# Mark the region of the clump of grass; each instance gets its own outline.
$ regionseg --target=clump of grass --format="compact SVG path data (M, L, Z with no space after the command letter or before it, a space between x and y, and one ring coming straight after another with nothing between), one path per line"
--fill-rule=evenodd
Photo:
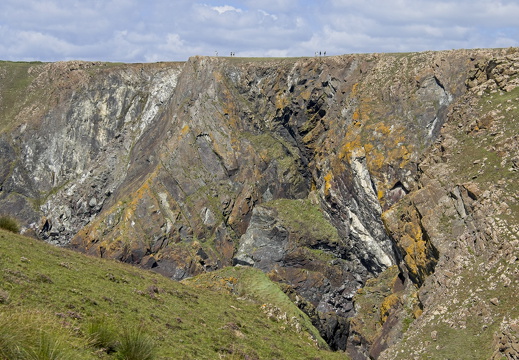
M0 314L0 359L19 360L68 360L70 357L62 343L60 335L50 335L60 330L44 324L44 316L38 316L34 314Z
M19 233L20 229L17 221L11 217L7 216L1 216L0 219L0 228L10 231L14 233Z
M18 345L19 340L18 336L15 331L12 331L11 327L7 326L0 326L0 359L12 359L14 360L22 358L21 350Z
M98 318L93 320L88 324L86 332L88 336L91 340L92 346L101 349L107 353L111 353L116 351L117 343L117 335L112 325L107 322L104 318Z
M119 345L116 358L119 360L151 360L155 359L155 345L152 339L139 328L137 329L132 329L124 331Z
M0 289L0 304L7 304L9 303L10 293L2 289Z
M66 360L70 359L61 345L59 339L52 336L41 330L40 334L40 338L38 344L34 347L24 351L25 354L24 359L31 360Z

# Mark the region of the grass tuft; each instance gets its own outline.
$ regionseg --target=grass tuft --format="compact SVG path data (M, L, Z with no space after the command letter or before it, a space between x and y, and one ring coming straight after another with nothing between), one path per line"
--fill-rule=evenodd
M139 328L137 329L124 330L118 349L116 358L119 360L151 360L155 359L155 345L152 339Z
M18 224L16 220L8 216L1 216L0 219L0 228L1 228L14 233L19 233L20 229Z
M61 331L58 327L48 323L48 314L28 313L21 314L17 313L10 314L0 313L0 359L19 360L66 360L71 359L64 344L66 333Z
M43 331L40 331L40 338L39 342L36 347L32 348L24 351L26 360L66 360L70 359L63 348L59 339Z
M92 346L102 350L107 353L112 353L116 351L117 345L117 335L115 330L112 325L107 322L104 318L96 318L89 322L87 326L87 335L90 339Z

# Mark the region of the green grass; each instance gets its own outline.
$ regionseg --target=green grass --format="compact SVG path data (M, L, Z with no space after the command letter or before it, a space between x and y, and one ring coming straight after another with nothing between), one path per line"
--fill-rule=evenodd
M147 344L153 359L216 359L220 358L243 359L295 358L300 359L344 359L345 355L324 350L318 347L324 345L309 321L263 273L250 268L230 268L206 275L199 282L195 279L180 284L155 273L138 269L122 263L87 256L64 249L54 247L40 241L0 230L0 339L4 358L12 359L42 352L49 358L78 359L131 359L123 353L124 345L130 352L134 343ZM236 294L214 286L232 277L237 290ZM138 358L148 358L141 354Z
M139 328L137 329L126 329L123 333L117 352L116 357L119 360L151 360L155 359L155 346L153 341L143 330Z
M459 276L460 281L453 290L454 294L450 295L438 312L426 323L412 333L404 335L404 341L399 346L400 352L397 359L407 359L412 358L413 347L405 344L424 344L424 351L416 359L489 359L496 348L495 338L496 334L500 334L500 323L506 318L515 319L519 316L517 286L516 280L509 286L505 286L500 279L504 269L509 269L511 273L516 273L519 266L515 263L511 264L503 260L497 262L490 266L483 260L476 260L471 266L463 271ZM432 341L431 334L434 330L437 335L436 340ZM498 303L490 303L491 298L498 299ZM491 267L487 270L482 270L486 267Z
M29 310L22 313L18 312L10 313L4 312L0 313L0 358L12 360L43 359L75 359L76 354L80 360L85 357L79 352L68 351L77 345L76 339L74 339L72 332L62 328L59 324L48 321L46 314L42 311L33 311Z
M240 134L250 141L254 148L266 162L276 161L279 167L280 172L285 173L290 173L293 177L297 176L298 165L299 157L297 149L292 145L288 144L284 139L275 137L271 134L266 133L255 135L248 133Z
M19 233L20 229L17 221L11 217L9 216L1 216L0 219L0 228L15 233Z
M313 338L320 348L327 348L326 344L317 331L312 325L309 317L296 307L285 293L281 289L279 285L270 281L267 275L257 269L249 267L229 267L217 272L209 273L190 279L184 281L185 283L194 285L203 288L215 288L226 291L260 304L262 311L268 315L271 320L284 322L287 327L299 328L308 333Z
M306 199L290 200L292 199L279 199L263 204L263 206L276 209L278 213L279 222L295 232L304 234L307 233L311 238L331 244L336 244L339 240L337 230L325 217L318 205L312 204L310 200Z
M499 180L515 180L516 174L507 169L509 165L504 168L501 164L503 159L501 149L508 139L516 135L519 115L519 101L515 100L519 97L519 87L507 93L503 92L488 93L482 96L478 103L477 113L474 117L480 123L486 124L484 128L467 133L470 127L461 127L455 135L458 142L456 160L460 163L455 168L454 176L461 182L472 181L483 185L494 183ZM494 115L490 113L497 111Z
M376 278L368 279L363 288L358 291L354 298L357 314L351 319L351 328L365 336L370 343L379 335L382 327L381 312L382 304L387 296L392 294L394 280L398 274L398 269L396 265L388 268L384 271Z
M274 61L279 62L290 63L295 62L302 59L307 59L312 58L314 57L238 57L231 57L223 56L221 57L225 59L232 62L236 63L261 62L270 62Z
M117 335L115 327L104 317L99 317L101 318L94 319L87 323L86 333L89 339L91 344L95 347L103 350L104 352L111 353L116 351L118 343Z
M34 94L31 92L27 92L27 88L35 78L35 75L29 73L29 69L34 66L41 66L43 63L33 62L12 62L0 61L0 133L9 129L14 123L15 117L22 109L26 104L29 99L29 93L31 98L39 98L39 94Z

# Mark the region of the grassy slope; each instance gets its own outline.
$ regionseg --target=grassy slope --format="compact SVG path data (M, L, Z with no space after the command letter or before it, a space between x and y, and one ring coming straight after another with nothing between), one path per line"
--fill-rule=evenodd
M29 69L33 66L40 66L44 63L32 62L12 62L0 61L0 134L4 131L9 131L14 122L15 117L27 104L31 96L32 100L39 99L41 94L36 94L28 95L27 88L34 79L35 75L29 73Z
M52 340L44 342L62 350L62 354L71 359L115 358L115 354L109 354L92 346L87 333L88 325L102 317L114 328L119 339L124 331L132 328L141 329L152 339L158 359L180 359L251 358L344 359L345 355L318 349L304 328L315 332L291 303L285 301L278 287L272 283L261 273L249 268L224 270L200 281L193 280L184 284L172 281L152 272L144 271L125 264L86 256L70 251L54 247L42 242L0 230L0 329L0 343L10 336L21 346L37 348L46 336ZM244 297L239 298L224 289L230 286L236 287ZM299 317L304 331L297 331L298 326L289 320L294 316ZM283 316L285 312L289 315L286 321Z

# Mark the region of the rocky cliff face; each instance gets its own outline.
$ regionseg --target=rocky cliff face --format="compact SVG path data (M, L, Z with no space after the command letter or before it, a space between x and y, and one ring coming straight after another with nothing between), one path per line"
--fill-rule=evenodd
M464 50L405 54L376 54L278 60L194 57L185 63L138 64L128 65L75 62L47 64L0 63L1 136L0 209L24 223L24 231L56 244L70 246L88 253L130 262L179 280L230 265L256 266L282 285L296 304L309 314L333 349L347 349L357 359L383 355L392 358L410 346L399 338L404 331L420 334L428 331L428 314L445 305L441 290L451 291L442 281L458 275L463 283L464 261L483 263L488 241L502 247L504 235L514 237L516 193L509 201L495 201L518 184L508 171L503 179L495 169L515 168L515 137L512 119L514 115L517 62L513 50ZM515 336L508 329L516 321L510 318L503 327L503 339ZM506 254L496 256L495 270L514 251L509 246Z

